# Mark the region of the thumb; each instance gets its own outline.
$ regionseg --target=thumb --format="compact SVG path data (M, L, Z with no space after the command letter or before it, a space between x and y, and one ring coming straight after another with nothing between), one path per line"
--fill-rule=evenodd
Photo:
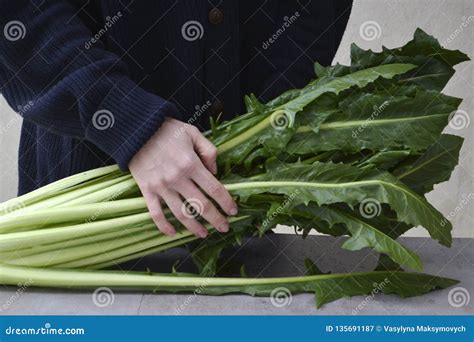
M191 135L192 141L196 152L207 169L214 174L217 174L217 166L216 162L217 154L217 148L196 129Z

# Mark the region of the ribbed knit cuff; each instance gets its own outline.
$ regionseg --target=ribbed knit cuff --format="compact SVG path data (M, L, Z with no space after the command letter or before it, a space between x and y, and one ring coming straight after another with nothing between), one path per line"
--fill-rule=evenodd
M167 117L180 118L180 113L176 106L160 97L144 90L128 78L122 78L111 90L94 113L90 124L86 130L86 138L92 142L113 158L124 171L128 170L128 163L138 151L153 135Z

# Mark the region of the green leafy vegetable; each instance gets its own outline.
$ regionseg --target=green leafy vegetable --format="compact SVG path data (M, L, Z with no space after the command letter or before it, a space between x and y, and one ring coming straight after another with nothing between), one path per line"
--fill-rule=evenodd
M105 286L113 288L141 288L150 289L157 292L191 292L198 288L202 294L217 295L232 293L243 293L255 296L269 296L275 288L284 288L292 294L308 292L316 294L316 303L317 307L340 298L371 293L376 288L380 288L384 294L396 294L402 297L409 297L424 294L434 289L447 287L457 284L456 280L417 273L411 273L392 271L381 271L361 273L315 275L296 277L272 278L219 278L179 276L174 276L134 272L127 274L111 271L76 271L45 269L0 265L0 272L4 284L14 285L34 279L33 286L47 286L71 288L92 288L100 286Z
M469 59L463 53L442 48L436 39L417 29L413 40L402 47L393 49L384 48L381 52L365 51L353 45L351 51L352 62L350 66L337 65L325 67L315 63L316 78L301 89L291 89L267 103L261 103L254 94L244 97L248 112L226 123L211 118L211 131L205 133L218 149L219 178L239 203L239 215L230 219L231 231L223 236L208 226L210 235L202 242L189 232L166 210L166 216L179 229L175 237L165 236L156 229L133 177L112 165L69 177L0 205L0 283L9 285L33 279L33 286L143 288L170 292L193 291L200 287L200 293L214 295L237 292L253 295L270 295L277 287L284 287L292 293L315 292L317 306L347 296L371 294L375 285L379 291L404 297L417 295L456 284L455 280L419 273L404 272L402 268L422 271L421 257L395 240L414 226L422 226L443 245L450 246L452 225L423 197L436 184L447 180L457 163L463 139L452 135L441 134L462 100L440 93L454 72L453 66ZM291 225L304 237L313 230L334 236L348 236L341 248L353 251L369 247L380 254L379 264L374 272L324 273L309 259L305 260L307 275L283 278L248 278L242 266L240 278L218 278L221 251L239 244L246 238L262 236L277 224ZM187 246L200 274L183 274L173 269L169 275L130 272L126 275L101 269L158 252Z

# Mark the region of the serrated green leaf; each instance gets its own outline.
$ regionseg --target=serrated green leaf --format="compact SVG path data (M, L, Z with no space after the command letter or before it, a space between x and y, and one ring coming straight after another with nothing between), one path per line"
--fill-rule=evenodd
M310 165L271 163L267 166L268 173L246 179L229 177L223 180L226 187L233 195L238 195L243 202L252 195L270 192L293 197L290 205L307 204L312 200L320 206L335 203L346 203L350 208L366 199L374 199L381 204L386 203L397 213L398 220L415 226L420 225L427 229L431 236L442 244L450 246L452 238L450 232L452 228L449 222L447 224L443 215L434 208L423 198L416 194L390 174L361 169L347 165L316 162ZM298 190L298 196L294 195Z
M351 66L353 70L364 69L370 66L396 62L403 63L407 62L415 64L419 67L414 70L405 77L401 84L414 84L425 89L431 89L441 91L445 86L454 73L453 65L469 60L465 54L457 50L449 50L442 47L437 40L420 29L416 29L413 40L400 48L388 49L385 46L381 52L366 51L361 49L354 44L351 47Z
M368 247L373 248L378 252L387 254L397 263L419 271L422 267L421 261L418 255L400 244L370 224L370 221L356 216L349 212L345 212L338 209L327 207L319 209L318 217L323 220L327 221L331 226L337 224L344 224L352 237L345 241L341 247L353 251Z
M246 128L238 134L227 127L229 133L214 141L223 160L239 163L243 161L248 154L258 146L263 146L270 151L282 151L294 133L294 124L295 114L302 111L308 105L323 95L329 93L337 94L352 87L362 87L381 78L387 78L389 79L413 69L416 66L409 64L402 64L394 63L394 64L378 66L358 71L352 74L333 79L327 83L318 87L309 88L302 91L300 95L273 109L261 118L260 116L254 116L249 119L251 124L240 122L239 126ZM256 118L261 119L257 122Z
M332 115L319 126L318 134L314 134L314 130L307 126L300 126L292 139L286 148L291 153L303 154L334 150L340 150L351 153L366 149L377 151L388 149L408 149L415 152L425 149L436 141L447 124L451 113L457 109L462 100L443 95L433 91L417 92L414 97L403 96L395 97L389 97L384 95L362 94L341 107L338 112Z
M448 180L454 168L458 162L459 153L463 143L463 138L458 136L443 134L439 138L422 156L409 158L392 173L414 191L420 194L424 194L432 190L434 185Z

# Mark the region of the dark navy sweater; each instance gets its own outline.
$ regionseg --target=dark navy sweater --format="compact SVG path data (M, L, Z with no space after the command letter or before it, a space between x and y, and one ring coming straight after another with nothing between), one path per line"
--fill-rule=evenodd
M67 1L31 0L0 0L0 27L4 29L0 41L0 91L11 107L24 117L19 152L19 195L63 177L88 169L117 162L125 170L129 161L159 127L165 117L175 117L206 129L211 115L222 113L225 120L243 111L242 96L252 92L265 101L290 88L301 87L313 77L313 62L318 61L324 65L330 64L338 47L350 13L351 0L252 1L248 0L178 0L170 1L120 0L71 0Z

